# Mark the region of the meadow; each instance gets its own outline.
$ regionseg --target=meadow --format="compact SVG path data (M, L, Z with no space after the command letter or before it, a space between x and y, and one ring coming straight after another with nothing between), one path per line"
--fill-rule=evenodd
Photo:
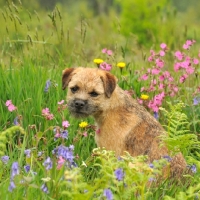
M16 3L7 1L1 10L0 22L1 26L0 33L1 37L0 42L1 47L0 62L0 191L0 200L9 199L23 200L42 199L53 200L72 199L76 200L105 199L109 200L114 199L128 200L137 199L191 200L200 198L200 69L199 65L200 57L200 39L198 35L200 30L193 24L188 28L177 30L177 25L181 24L180 18L175 21L173 13L169 13L168 21L162 27L162 35L157 32L151 32L152 42L143 35L141 37L131 34L123 33L121 23L114 10L111 10L109 16L105 14L95 17L92 14L84 3L79 7L76 13L80 13L72 16L73 11L67 10L59 3L52 11L47 11L27 8L20 1ZM167 137L162 138L170 150L170 156L147 165L145 156L132 157L128 154L116 159L114 152L97 148L94 139L97 130L93 118L77 119L72 117L68 111L66 99L66 91L62 91L62 69L78 66L98 68L109 71L117 76L119 85L149 111L163 126L167 133ZM184 175L183 180L167 179L158 184L155 179L161 172L162 167L169 164L170 157L180 151L183 154L192 173ZM157 23L162 24L157 18ZM131 162L132 168L128 167ZM186 16L181 16L186 20Z

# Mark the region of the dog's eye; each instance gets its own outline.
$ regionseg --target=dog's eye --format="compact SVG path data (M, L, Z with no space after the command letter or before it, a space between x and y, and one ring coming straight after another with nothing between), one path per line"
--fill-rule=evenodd
M91 97L97 97L99 94L94 91L90 93L89 93Z
M76 86L71 88L70 88L72 93L76 93L74 92L78 91L79 88Z

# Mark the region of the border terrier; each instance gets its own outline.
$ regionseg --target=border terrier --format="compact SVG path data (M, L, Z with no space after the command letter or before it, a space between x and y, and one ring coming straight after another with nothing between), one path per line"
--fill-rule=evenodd
M90 115L94 117L98 128L95 138L98 147L104 147L108 150L116 151L115 152L117 156L123 155L125 151L129 152L131 156L147 155L149 163L153 161L169 155L169 151L165 145L161 145L162 140L158 137L162 134L166 134L159 122L141 105L117 85L117 78L109 72L94 68L85 68L79 67L77 68L68 68L63 70L62 79L62 86L63 90L68 86L67 102L68 100L68 109L73 116L79 118L83 118ZM176 154L170 162L170 175L179 177L184 171L187 165L181 153Z

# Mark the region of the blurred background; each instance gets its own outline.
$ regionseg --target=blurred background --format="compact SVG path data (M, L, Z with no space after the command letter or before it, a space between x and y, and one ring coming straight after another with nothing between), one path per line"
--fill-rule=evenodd
M44 53L51 57L55 64L59 61L55 58L68 57L68 65L73 62L78 65L91 63L94 57L98 57L102 48L109 48L116 52L123 52L119 60L130 57L134 59L140 53L151 48L157 49L162 42L167 44L170 49L177 47L181 48L186 39L193 39L199 42L200 28L200 0L161 0L157 1L151 0L128 0L124 1L118 0L31 0L16 0L12 1L0 0L1 11L0 20L1 25L0 34L0 43L2 50L1 56L5 58L19 59L23 55L27 55L31 52L31 59L38 59L43 58ZM7 53L9 49L9 56Z

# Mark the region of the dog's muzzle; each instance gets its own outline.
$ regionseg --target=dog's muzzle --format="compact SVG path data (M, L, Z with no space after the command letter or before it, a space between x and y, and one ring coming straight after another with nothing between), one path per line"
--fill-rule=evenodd
M74 101L74 107L78 110L80 110L84 108L87 103L87 101L85 100L77 99L75 100Z

